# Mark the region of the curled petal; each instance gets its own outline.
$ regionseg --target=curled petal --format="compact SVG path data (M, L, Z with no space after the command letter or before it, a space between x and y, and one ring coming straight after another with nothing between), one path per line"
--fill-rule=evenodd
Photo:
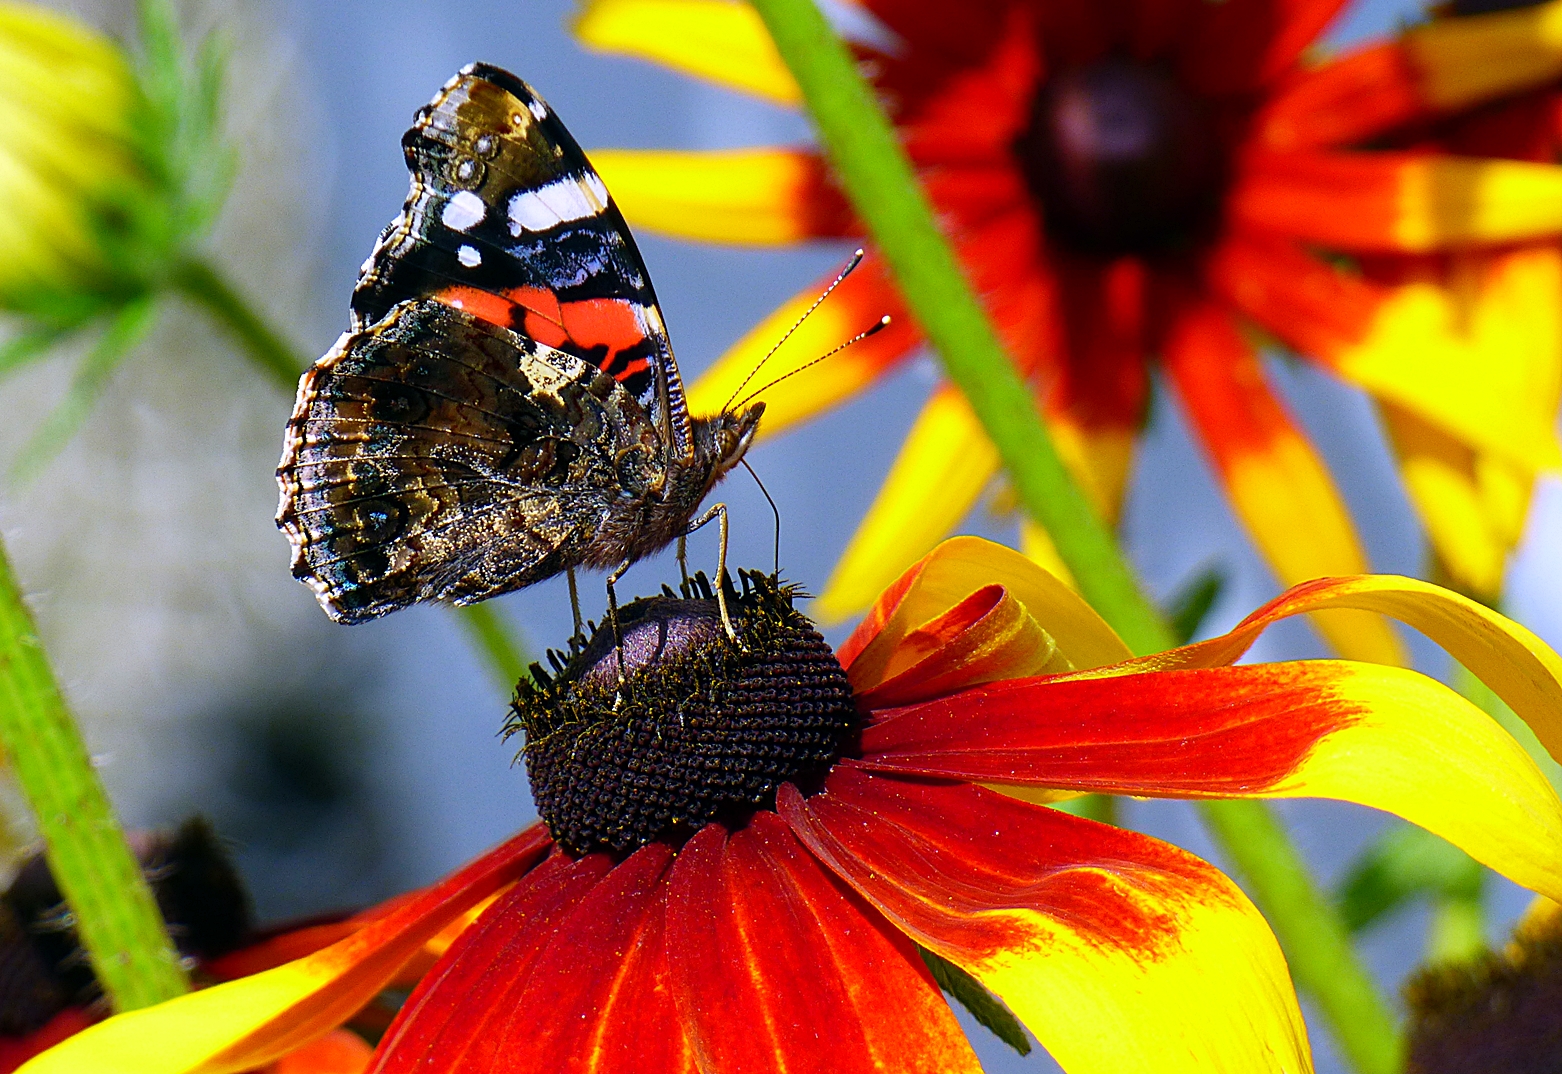
M1550 237L1562 231L1562 166L1507 160L1414 153L1362 152L1256 154L1244 164L1229 199L1234 219L1306 241L1354 251L1422 251L1446 249L1472 243L1495 243Z
M536 825L359 931L311 955L276 968L112 1018L81 1033L35 1059L24 1068L30 1074L227 1074L263 1066L336 1028L383 989L423 945L460 914L537 864L552 845L544 827Z
M863 765L879 770L954 779L1164 797L1322 797L1354 802L1394 813L1441 836L1521 884L1551 896L1562 891L1562 804L1527 754L1495 721L1445 686L1405 669L1333 661L1309 661L1093 678L1062 677L998 683L896 711L863 732Z
M1165 362L1205 450L1211 455L1235 509L1282 582L1289 585L1321 576L1364 573L1368 566L1346 506L1317 450L1268 386L1257 357L1225 310L1208 303L1185 311L1168 335ZM1315 623L1342 656L1384 663L1405 663L1407 655L1390 627L1378 616L1338 612L1314 618Z
M1352 578L1320 579L1294 587L1256 611L1226 635L1158 654L1127 661L1103 672L1109 674L1178 668L1208 668L1229 664L1239 658L1268 625L1289 616L1325 609L1340 608L1374 611L1397 619L1429 636L1491 688L1527 723L1554 758L1562 759L1562 658L1528 629L1464 596L1420 580L1405 577L1372 575Z
M922 342L921 334L885 271L883 259L872 253L807 319L797 324L835 277L826 278L797 294L749 331L688 389L689 406L694 414L713 414L750 391L763 388L755 397L767 405L759 433L764 438L813 417L863 389L911 354ZM822 361L815 361L889 315L892 321L884 329Z
M939 1071L978 1073L981 1067L913 946L820 867L775 814L760 811L744 829L730 833L720 824L709 824L684 847L672 875L666 922L674 993L703 1071L788 1071L839 1074Z
M972 786L900 781L868 774L848 763L836 767L822 792L805 799L788 784L778 796L778 808L804 844L906 935L965 969L1000 996L1070 1074L1310 1071L1305 1033L1283 958L1263 919L1232 882L1209 864L1157 840L1021 802Z
M575 35L590 48L641 58L779 103L793 106L801 102L801 93L754 9L747 4L721 0L589 0L574 23Z
M939 621L987 586L1000 586L1053 640L1061 657L1078 669L1118 663L1129 655L1128 648L1082 598L1020 553L981 538L957 537L943 542L889 587L837 653L857 693L872 690L927 660L928 649L920 645L904 646L905 640Z
M844 236L854 231L852 216L843 196L827 180L824 164L815 152L785 149L757 149L690 151L600 149L591 151L590 158L626 219L634 226L689 240L765 246L794 244L812 238Z

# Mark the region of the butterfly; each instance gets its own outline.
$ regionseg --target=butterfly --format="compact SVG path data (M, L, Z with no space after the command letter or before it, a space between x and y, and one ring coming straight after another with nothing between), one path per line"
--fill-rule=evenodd
M292 569L336 622L359 623L423 600L470 604L568 572L581 567L611 571L608 590L628 565L671 544L719 513L725 545L724 505L695 517L707 494L750 448L764 407L760 402L708 418L692 417L652 284L628 227L587 158L549 106L525 82L496 66L471 64L446 83L402 138L412 186L402 212L380 235L351 298L351 328L302 378L277 472L281 493L277 522L292 544Z

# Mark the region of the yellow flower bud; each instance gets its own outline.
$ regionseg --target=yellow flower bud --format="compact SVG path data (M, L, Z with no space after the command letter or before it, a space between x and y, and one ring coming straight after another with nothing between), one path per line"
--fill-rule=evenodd
M145 288L144 266L137 270L125 255L144 244L148 224L163 214L146 150L149 112L131 59L119 44L70 16L19 3L0 3L0 252L0 307L61 326L75 324Z

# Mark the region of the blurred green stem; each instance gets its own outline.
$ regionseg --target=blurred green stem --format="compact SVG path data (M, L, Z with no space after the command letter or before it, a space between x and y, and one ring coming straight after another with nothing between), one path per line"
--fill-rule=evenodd
M198 258L186 258L171 276L171 286L209 312L228 332L260 370L290 398L296 392L300 376L311 363L292 348L213 265ZM453 609L472 645L482 654L488 673L506 695L525 674L531 658L514 628L488 603Z
M297 390L299 378L310 363L296 353L281 335L252 308L222 274L206 261L196 258L186 258L175 268L170 281L175 289L204 308L229 332L251 360L280 388L290 396Z
M1136 653L1159 652L1175 644L1170 628L1140 587L1113 538L1061 461L1029 390L1015 371L941 232L893 129L855 63L811 0L752 0L795 78L835 171L952 380L959 386L997 449L1025 509L1046 528L1086 597ZM1265 805L1254 801L1201 802L1203 818L1253 890L1286 949L1299 984L1317 999L1347 1055L1361 1074L1392 1074L1397 1069L1398 1041L1393 1019L1352 949L1344 927L1314 883L1283 829Z
M0 544L0 746L35 814L49 867L74 916L76 932L115 1011L146 1007L186 992L189 984L152 894L125 838L52 672L28 610Z

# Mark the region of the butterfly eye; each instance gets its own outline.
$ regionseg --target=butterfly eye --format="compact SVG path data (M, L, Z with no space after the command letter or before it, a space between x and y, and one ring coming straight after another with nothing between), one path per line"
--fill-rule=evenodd
M481 182L484 171L483 165L479 161L469 158L462 158L456 164L453 170L453 176L457 184L466 187L476 186Z
M478 156L491 160L496 156L499 146L498 141L492 134L484 134L475 139L474 150Z

